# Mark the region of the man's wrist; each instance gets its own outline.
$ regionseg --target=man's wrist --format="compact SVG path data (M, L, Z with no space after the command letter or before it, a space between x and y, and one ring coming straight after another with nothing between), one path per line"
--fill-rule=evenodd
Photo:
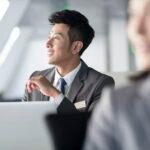
M54 101L57 105L58 107L60 104L63 100L65 96L61 93L56 97L55 96Z
M53 93L51 95L54 99L60 95L62 93L56 89L52 89L54 90L50 93Z

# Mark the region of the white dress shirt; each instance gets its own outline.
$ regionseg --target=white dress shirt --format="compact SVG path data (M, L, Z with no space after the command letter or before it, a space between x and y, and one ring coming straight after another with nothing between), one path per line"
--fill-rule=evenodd
M71 85L76 75L80 69L81 65L81 61L80 64L73 70L67 74L63 77L58 73L57 69L55 69L55 75L54 79L53 86L57 88L58 81L60 78L64 78L64 79L66 82L65 90L65 94L64 96L62 93L57 96L56 98L50 97L50 101L53 103L55 103L58 107L59 105L62 101L64 97L66 94L67 95L71 87Z

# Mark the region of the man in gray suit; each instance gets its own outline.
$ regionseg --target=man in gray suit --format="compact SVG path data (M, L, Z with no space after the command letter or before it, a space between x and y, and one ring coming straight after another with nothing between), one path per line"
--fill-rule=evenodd
M114 86L114 82L113 78L106 75L98 72L92 68L88 67L80 57L85 50L91 42L94 36L94 32L93 28L89 24L88 19L80 13L76 11L70 10L61 10L63 11L56 12L50 16L49 20L53 26L48 38L47 44L48 52L48 63L54 65L54 67L46 70L41 71L37 71L33 73L27 82L26 87L25 94L23 100L26 101L50 101L56 104L58 112L68 112L73 111L77 109L84 111L92 110L95 104L100 98L103 88L110 85Z
M137 63L137 67L145 71L132 78L133 84L114 90L109 90L105 92L95 110L88 128L88 131L84 147L85 150L149 150L150 148L150 95L150 0L130 0L129 5L129 17L128 32L129 38L135 50L136 57Z

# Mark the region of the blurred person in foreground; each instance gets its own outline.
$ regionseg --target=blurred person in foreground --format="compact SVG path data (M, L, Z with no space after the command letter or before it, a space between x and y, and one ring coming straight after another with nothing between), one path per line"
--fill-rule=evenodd
M67 112L79 110L82 111L91 111L95 105L98 100L100 99L103 88L110 85L114 86L114 82L113 78L104 74L100 73L92 68L88 67L84 61L80 58L83 53L91 43L94 37L94 31L92 27L91 27L87 18L79 12L72 10L64 10L53 13L49 18L49 22L53 25L48 37L47 43L46 44L48 52L48 63L54 65L54 67L41 71L37 71L33 73L27 82L26 87L25 93L23 101L49 101L55 104L58 112Z
M138 68L143 71L138 76L134 77L134 83L125 87L120 88L115 90L110 89L103 94L101 100L98 104L93 113L91 121L89 124L87 136L85 141L84 150L150 150L150 0L130 0L128 8L129 13L128 28L128 35L132 45L135 50L135 53L137 65Z

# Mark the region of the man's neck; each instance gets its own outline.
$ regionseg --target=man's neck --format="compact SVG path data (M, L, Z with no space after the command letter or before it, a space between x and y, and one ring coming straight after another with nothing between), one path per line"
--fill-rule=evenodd
M73 62L65 64L66 65L56 66L58 73L62 76L64 76L73 70L80 64L80 60Z

